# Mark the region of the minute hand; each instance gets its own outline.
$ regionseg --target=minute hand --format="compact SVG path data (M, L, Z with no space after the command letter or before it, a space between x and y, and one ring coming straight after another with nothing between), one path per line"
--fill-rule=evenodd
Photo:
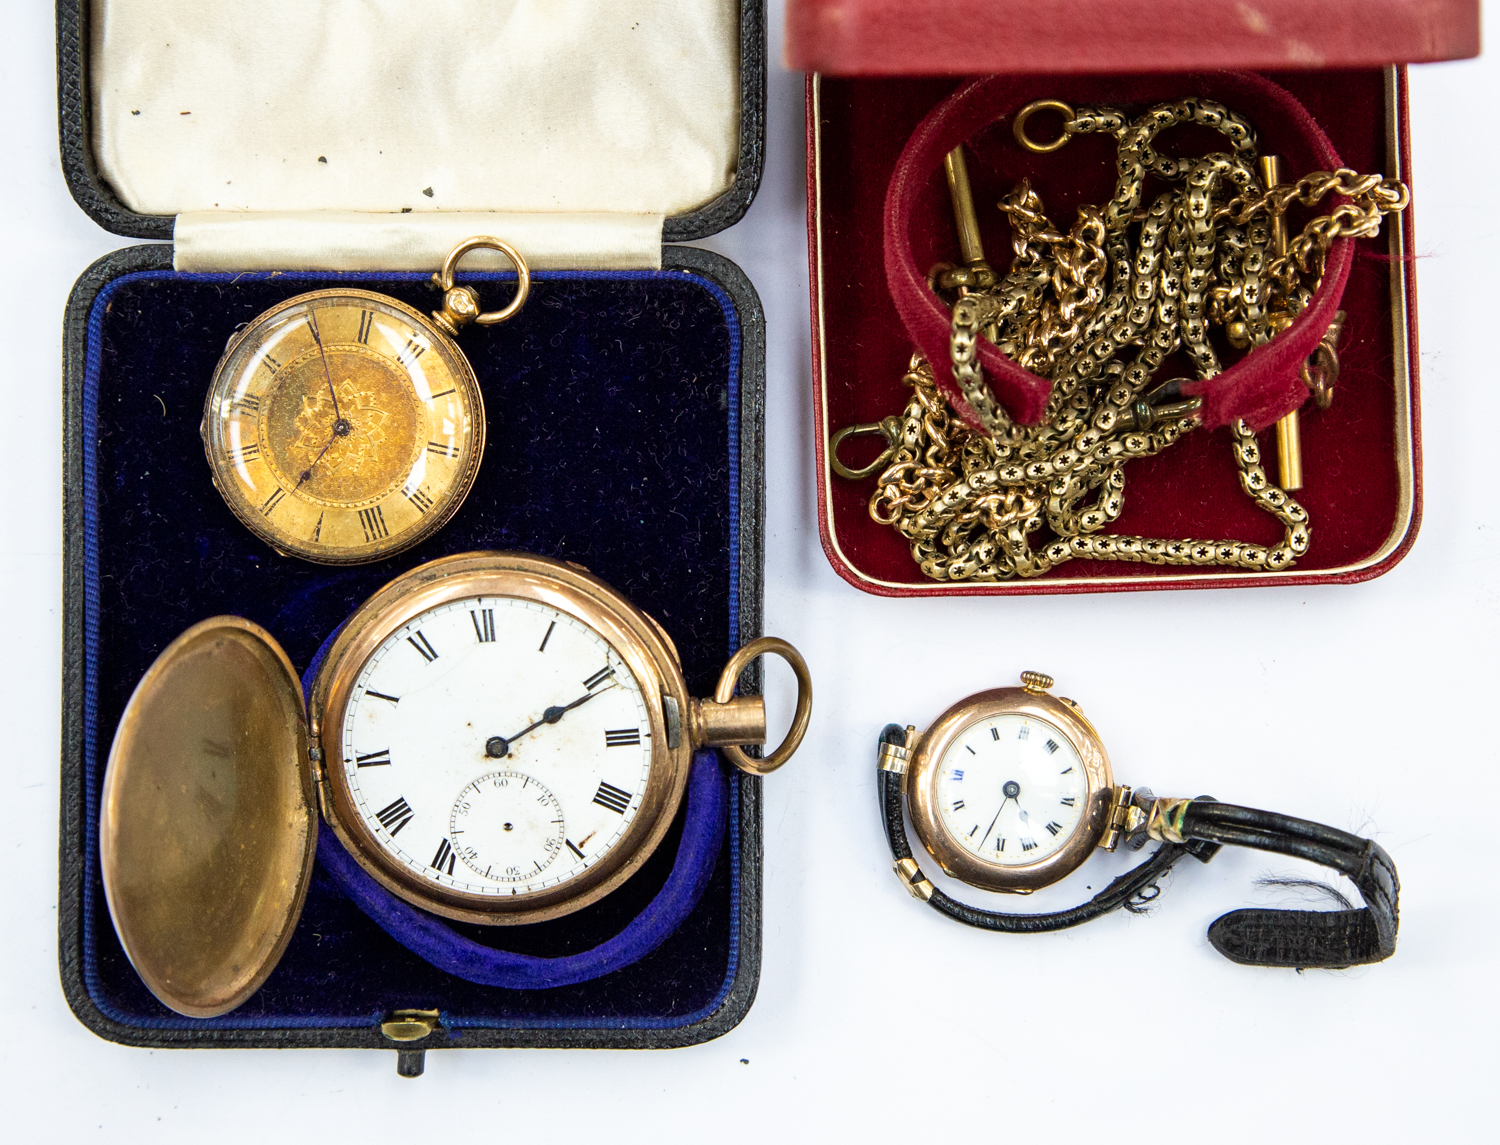
M540 719L532 723L525 728L509 737L495 737L503 742L503 750L498 751L487 745L488 754L502 756L508 753L509 745L545 724L554 724L560 721L566 713L584 704L606 689L600 689L585 694L567 705L556 705L547 708Z

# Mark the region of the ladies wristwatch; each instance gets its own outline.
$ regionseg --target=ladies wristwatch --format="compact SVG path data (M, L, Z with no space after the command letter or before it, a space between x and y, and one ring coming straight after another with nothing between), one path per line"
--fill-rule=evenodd
M1018 934L1068 928L1122 907L1136 910L1158 895L1160 878L1185 854L1205 863L1225 844L1305 858L1350 877L1366 906L1327 911L1242 908L1218 918L1207 931L1211 945L1233 961L1248 965L1336 968L1385 960L1394 952L1398 922L1398 877L1390 857L1376 842L1322 824L1202 798L1155 798L1149 790L1114 784L1108 755L1096 730L1074 701L1050 695L1051 677L1024 671L1021 685L972 694L951 707L924 733L890 724L879 737L879 787L885 828L897 874L913 896L949 917L975 927ZM903 792L913 827L926 850L947 875L989 891L1027 894L1056 882L1079 867L1095 849L1161 844L1149 857L1087 902L1063 911L1031 914L988 911L959 902L931 883L911 855L903 821Z

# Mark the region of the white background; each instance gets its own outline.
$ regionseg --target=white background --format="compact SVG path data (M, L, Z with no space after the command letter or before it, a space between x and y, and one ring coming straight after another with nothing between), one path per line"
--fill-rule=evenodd
M335 1134L385 1140L899 1139L937 1134L965 1141L1160 1139L1386 1141L1492 1137L1497 984L1494 700L1500 627L1497 338L1500 157L1494 145L1495 59L1422 67L1410 75L1420 288L1426 515L1416 547L1391 573L1363 586L998 599L893 601L860 594L830 571L816 536L805 249L802 76L772 69L766 182L745 221L708 244L736 259L758 287L769 319L766 628L801 647L818 681L818 709L800 756L765 784L765 931L760 997L741 1026L711 1044L674 1051L456 1051L430 1055L422 1080L398 1080L392 1054L357 1051L145 1051L102 1042L71 1017L57 980L56 923L61 545L60 323L68 288L94 257L128 242L98 229L68 197L57 157L52 7L43 0L6 0L0 20L5 175L0 180L3 415L0 420L3 759L0 763L0 920L0 1082L7 1139L289 1140ZM1277 899L1252 885L1262 875L1313 871L1293 862L1241 851L1180 869L1152 917L1113 916L1072 932L1023 939L968 930L913 902L892 875L875 808L871 742L888 719L924 726L957 697L1012 681L1023 667L1050 671L1102 729L1121 780L1276 809L1373 835L1394 855L1403 883L1400 949L1388 964L1339 973L1235 967L1207 946L1204 929L1222 911ZM1083 898L1121 861L1097 857L1064 892ZM780 59L780 4L771 5L772 59ZM789 688L771 696L785 721Z

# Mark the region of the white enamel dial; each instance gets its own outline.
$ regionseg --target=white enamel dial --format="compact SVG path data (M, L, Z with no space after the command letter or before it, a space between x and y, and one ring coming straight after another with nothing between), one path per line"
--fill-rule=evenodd
M509 770L485 774L462 789L450 813L449 836L459 859L474 872L488 880L502 882L531 881L564 852L566 820L558 800L549 789L528 775Z
M956 737L942 758L936 788L937 805L947 830L968 852L989 863L1015 867L1039 862L1058 852L1080 828L1088 805L1088 781L1082 758L1067 736L1046 721L1028 715L1004 714L977 722Z
M341 736L344 774L355 808L379 846L410 873L429 883L469 894L500 897L528 894L569 881L600 861L626 832L640 808L651 770L651 725L640 685L614 647L582 621L538 602L506 597L478 596L447 602L421 613L391 633L360 668L346 709Z

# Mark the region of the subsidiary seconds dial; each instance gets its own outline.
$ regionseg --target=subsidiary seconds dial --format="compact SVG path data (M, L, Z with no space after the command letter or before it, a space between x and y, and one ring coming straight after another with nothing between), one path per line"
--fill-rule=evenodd
M628 831L644 799L652 763L652 728L641 686L620 654L602 635L577 618L535 600L493 596L454 599L421 612L391 632L368 658L354 683L342 726L342 772L361 824L388 859L429 885L484 898L524 896L572 880L603 859Z
M450 815L449 836L455 853L469 869L487 879L504 883L527 880L544 871L565 848L566 821L556 796L537 780L512 770L486 774L461 790ZM452 860L447 864L452 874Z
M942 758L936 793L938 809L951 836L968 852L990 863L1011 866L1040 862L1059 851L1078 831L1088 804L1088 783L1082 759L1068 736L1049 723L1031 715L1001 714L972 725L957 736Z

